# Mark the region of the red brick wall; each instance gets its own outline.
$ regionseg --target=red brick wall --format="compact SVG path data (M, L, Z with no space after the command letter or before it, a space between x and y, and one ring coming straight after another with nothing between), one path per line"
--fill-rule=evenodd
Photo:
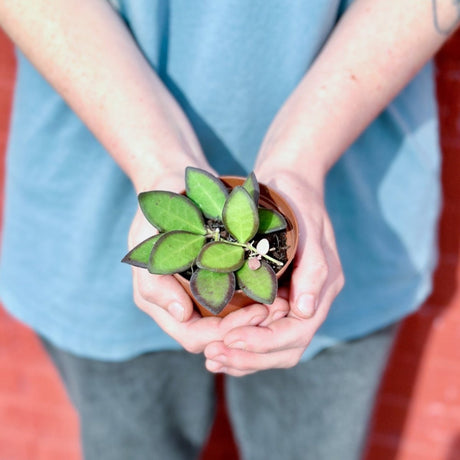
M374 416L374 424L369 439L367 460L460 460L460 269L459 260L460 236L460 32L444 46L437 58L437 81L443 161L442 173L444 202L439 235L440 259L435 276L434 291L420 312L407 319L401 329L379 395Z
M81 458L77 439L78 435L77 420L54 370L44 354L38 342L30 331L9 317L0 306L0 460L77 460ZM15 67L15 62L12 48L0 30L0 208L2 208L3 196L4 151L6 144Z

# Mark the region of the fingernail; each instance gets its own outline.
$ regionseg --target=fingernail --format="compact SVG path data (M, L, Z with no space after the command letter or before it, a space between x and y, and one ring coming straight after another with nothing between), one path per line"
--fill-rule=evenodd
M297 303L297 307L300 312L304 315L308 317L310 317L314 315L316 310L316 305L315 296L314 296L310 294L302 294L299 298Z
M244 350L246 347L246 345L244 341L236 341L232 343L227 347L234 349L239 349Z
M266 317L266 315L257 315L249 321L249 325L251 326L255 326L258 325L264 321Z
M176 302L172 302L169 306L168 309L169 313L177 320L181 322L183 321L185 312L184 308L180 303Z

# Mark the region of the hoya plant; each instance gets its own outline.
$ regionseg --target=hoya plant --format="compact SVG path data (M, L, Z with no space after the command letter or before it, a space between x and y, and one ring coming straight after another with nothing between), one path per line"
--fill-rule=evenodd
M136 246L123 258L123 262L147 269L150 273L164 275L179 274L189 278L192 295L203 306L213 314L219 314L231 299L236 289L240 289L255 301L267 304L273 303L277 292L276 272L284 263L269 254L275 249L270 247L270 235L286 229L286 220L279 212L259 206L260 188L254 173L250 174L242 185L229 190L220 179L202 169L187 167L185 174L185 194L179 194L168 191L151 191L140 193L138 197L140 207L145 217L160 232Z

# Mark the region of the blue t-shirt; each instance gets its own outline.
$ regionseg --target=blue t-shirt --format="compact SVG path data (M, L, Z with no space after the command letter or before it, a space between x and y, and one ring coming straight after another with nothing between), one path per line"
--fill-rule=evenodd
M129 180L77 117L20 53L8 151L5 213L0 278L0 295L8 311L62 348L79 355L108 360L124 359L149 350L180 348L150 318L133 305L131 268L119 262L126 251L127 232L137 207L137 198ZM271 0L230 0L190 2L183 0L122 0L114 2L142 51L184 109L193 126L209 160L219 173L245 175L252 169L261 141L273 117L312 63L332 31L344 4L338 0L295 1ZM326 197L347 282L332 307L328 317L305 353L306 358L337 342L358 337L396 321L416 309L429 293L436 256L436 225L439 209L439 155L432 65L428 64L343 156L328 175Z

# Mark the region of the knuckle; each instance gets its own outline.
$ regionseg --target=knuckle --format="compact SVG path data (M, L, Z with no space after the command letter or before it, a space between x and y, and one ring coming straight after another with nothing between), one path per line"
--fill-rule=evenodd
M338 292L340 292L342 290L345 285L345 277L343 273L344 272L340 272L340 273L337 280Z
M135 289L133 293L133 300L136 306L142 310L143 311L145 311L144 304L145 306L145 298L141 295L139 291Z
M137 287L137 295L142 299L144 299L150 301L152 300L153 294L151 286L147 283L143 282L140 282Z
M329 274L329 268L326 262L325 261L321 261L316 263L313 267L313 270L316 277L324 281L328 278Z
M305 278L306 276L311 280L321 284L325 282L328 277L330 272L329 267L325 259L318 258L308 261L306 267L306 273L302 273L300 272L296 273L297 277L301 278Z

